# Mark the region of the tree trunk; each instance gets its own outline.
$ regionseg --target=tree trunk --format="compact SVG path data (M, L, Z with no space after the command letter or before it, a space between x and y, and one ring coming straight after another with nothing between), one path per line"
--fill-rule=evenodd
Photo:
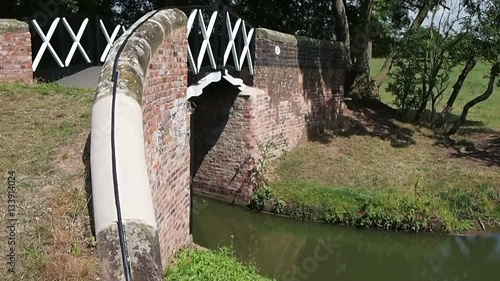
M490 73L488 86L484 93L470 101L465 105L462 111L460 118L447 133L448 136L455 134L461 126L465 123L469 110L476 105L488 99L492 95L494 87L495 80L500 72L500 63L495 63L492 67Z
M365 73L370 71L369 63L370 55L370 41L371 39L370 22L373 4L373 0L364 0L361 4L361 9L360 13L362 18L362 27L360 28L360 32L358 40L358 48L360 51L357 55L355 64L353 66L353 70L358 73Z
M349 93L357 94L358 97L367 96L371 96L370 81L371 81L370 74L371 43L371 32L370 30L371 16L374 0L362 0L360 9L360 15L362 18L360 29L358 30L359 36L354 44L355 46L356 54L356 59L346 80L345 87Z
M468 60L467 60L466 64L463 69L461 73L453 87L453 91L448 100L446 106L443 110L441 116L444 123L446 119L451 112L453 107L453 105L460 92L464 82L468 75L474 68L476 64L476 58L472 58Z
M429 12L436 4L434 0L426 0L423 7L421 7L417 15L411 24L409 28L404 37L406 38L412 32L418 29L421 25L427 16ZM375 80L375 84L378 89L384 82L387 78L391 68L394 60L398 53L394 50L392 50L385 60L384 64L378 73Z
M352 65L350 39L349 27L349 23L344 2L343 0L335 0L335 10L334 8L335 14L334 13L335 21L335 33L337 41L343 42L344 46L345 46L347 67L350 69Z

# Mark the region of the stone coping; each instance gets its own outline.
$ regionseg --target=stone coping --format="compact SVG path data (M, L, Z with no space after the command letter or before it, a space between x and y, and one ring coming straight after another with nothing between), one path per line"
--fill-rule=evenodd
M273 41L291 44L295 44L304 43L318 45L328 44L337 47L342 47L343 43L341 42L315 39L303 36L293 35L269 29L263 28L256 28L256 39L265 39Z
M0 34L10 33L17 32L29 32L29 27L28 23L16 20L17 19L0 19Z

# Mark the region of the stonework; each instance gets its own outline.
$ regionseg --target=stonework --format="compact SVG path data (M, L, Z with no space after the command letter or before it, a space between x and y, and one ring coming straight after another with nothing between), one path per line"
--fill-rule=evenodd
M32 82L33 78L32 65L31 37L28 24L20 21L9 19L0 19L0 82L13 82L15 81L27 83Z
M110 134L109 118L113 102L116 98L115 115L115 140L117 180L124 226L127 236L128 251L131 258L132 276L134 280L162 280L161 275L178 250L193 243L190 230L190 119L186 97L187 85L187 16L177 8L150 12L145 15L115 42L101 71L92 114L91 158L93 203L96 225L97 251L103 266L104 280L123 280L123 270L117 233L115 207L109 203L114 200L114 185L111 179L111 154L109 150ZM116 80L116 95L112 94ZM131 186L130 182L138 183ZM115 67L117 76L115 81Z

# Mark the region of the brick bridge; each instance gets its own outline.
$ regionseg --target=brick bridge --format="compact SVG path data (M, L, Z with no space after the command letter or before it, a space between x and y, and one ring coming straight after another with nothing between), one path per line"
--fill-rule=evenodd
M344 49L340 43L316 40L285 34L262 28L255 29L240 19L231 19L231 14L214 10L208 13L208 25L204 24L206 16L196 9L187 15L177 8L150 12L133 25L114 43L102 68L92 112L91 147L91 166L94 216L99 255L102 261L105 280L161 280L161 274L179 249L191 244L191 198L193 192L242 205L248 204L255 189L253 179L264 146L276 157L339 121L342 114L344 71ZM16 27L0 34L0 48L28 40L29 33ZM0 78L10 70L6 62L0 70ZM223 35L223 40L214 40L210 34ZM30 71L30 67L23 67L20 72ZM31 75L22 74L23 81ZM11 56L10 60L15 64L17 59ZM221 16L223 25L216 19Z

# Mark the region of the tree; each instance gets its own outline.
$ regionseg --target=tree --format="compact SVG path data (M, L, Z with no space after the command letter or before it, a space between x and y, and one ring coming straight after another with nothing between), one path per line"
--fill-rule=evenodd
M439 0L424 0L422 1L409 1L407 9L410 10L418 9L418 12L405 34L405 38L414 32L420 27L430 11L437 6L443 2ZM383 66L378 73L375 80L375 85L377 89L383 84L387 78L393 63L398 54L396 50L393 50L386 59ZM396 2L401 2L400 0Z
M437 9L433 10L430 28L422 28L404 38L395 50L399 53L399 58L395 64L395 70L390 74L395 80L389 84L387 90L395 96L395 102L404 115L411 109L415 111L413 119L418 122L427 121L434 127L441 127L445 124L446 114L437 115L437 107L449 85L449 75L452 69L461 63L465 63L465 67L461 75L455 84L454 90L447 103L447 107L451 107L459 92L462 84L466 76L471 70L475 64L476 52L470 32L466 29L457 28L464 18L468 18L464 12L464 6L462 2L454 11L443 12L437 17ZM424 113L429 105L430 114L425 116ZM445 108L445 112L451 110Z
M463 68L457 80L453 86L453 90L447 101L446 105L443 109L441 114L439 126L445 126L449 115L453 109L453 106L458 96L461 91L463 84L465 80L469 74L474 68L476 66L478 54L478 50L476 47L480 42L477 41L468 30L465 30L458 35L457 34L457 39L455 42L455 59L460 62L464 63Z
M477 44L476 47L479 51L479 58L483 61L491 65L491 69L488 78L488 85L482 94L471 100L464 106L459 119L446 134L451 135L455 134L458 130L466 121L469 110L476 105L487 100L493 94L496 80L500 74L500 0L464 0L470 15L471 15L465 25L475 39Z

